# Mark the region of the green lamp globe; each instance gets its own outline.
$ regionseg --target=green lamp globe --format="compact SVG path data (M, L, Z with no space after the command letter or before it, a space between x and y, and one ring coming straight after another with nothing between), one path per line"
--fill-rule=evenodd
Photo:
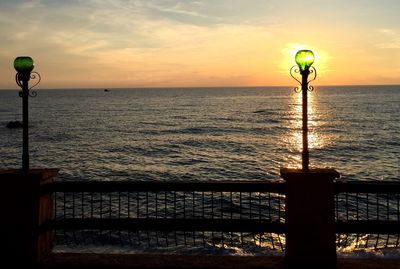
M295 60L301 71L308 70L313 63L315 58L314 55L314 53L310 50L301 50L296 53Z
M32 58L28 56L19 56L21 57L17 57L14 61L14 66L15 70L19 73L27 73L31 72L34 68L34 63Z

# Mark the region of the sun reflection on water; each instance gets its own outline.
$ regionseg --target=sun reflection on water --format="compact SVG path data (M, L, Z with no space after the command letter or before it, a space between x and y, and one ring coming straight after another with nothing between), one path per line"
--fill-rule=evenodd
M308 91L308 145L310 150L315 149L321 149L325 147L329 144L330 139L325 135L321 131L322 123L323 121L318 103L317 95L315 91ZM299 152L302 151L302 93L293 92L291 95L289 128L289 132L286 143L291 151ZM298 160L300 160L302 156L298 155Z

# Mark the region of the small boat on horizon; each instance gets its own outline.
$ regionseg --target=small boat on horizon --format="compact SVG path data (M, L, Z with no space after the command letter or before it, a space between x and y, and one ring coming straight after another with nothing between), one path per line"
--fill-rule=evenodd
M105 92L109 92L109 90L108 89L104 89Z

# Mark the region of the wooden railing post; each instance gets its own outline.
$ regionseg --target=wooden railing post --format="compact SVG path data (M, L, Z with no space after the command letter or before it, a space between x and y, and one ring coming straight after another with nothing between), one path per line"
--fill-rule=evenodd
M0 180L2 184L0 192L0 206L1 248L2 262L6 264L11 264L17 268L18 265L29 266L33 265L46 255L52 250L53 238L52 232L47 232L41 233L39 227L42 223L53 218L53 198L52 194L41 195L40 190L40 185L51 182L58 173L58 169L32 169L28 171L14 170L0 170Z
M286 239L285 262L286 267L291 268L318 268L336 268L336 244L334 191L334 187L333 183L334 179L339 177L339 173L332 169L310 169L307 173L301 170L281 168L281 176L287 182L286 203Z

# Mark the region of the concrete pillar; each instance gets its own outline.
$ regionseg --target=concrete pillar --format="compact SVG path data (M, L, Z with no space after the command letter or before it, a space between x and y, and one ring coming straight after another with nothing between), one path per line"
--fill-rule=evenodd
M51 182L58 173L58 169L32 169L26 172L19 170L0 170L0 180L1 184L0 193L0 213L1 247L0 254L2 257L2 262L6 264L9 262L16 268L20 265L32 265L52 251L53 237L53 232L40 233L39 226L47 220L53 219L53 194L40 195L40 185Z
M333 181L340 176L338 172L332 169L311 169L307 172L297 169L291 169L283 168L281 171L281 177L285 180L287 185L286 200L286 239L285 266L289 268L308 268L312 267L325 268L336 268L336 246L334 188Z

